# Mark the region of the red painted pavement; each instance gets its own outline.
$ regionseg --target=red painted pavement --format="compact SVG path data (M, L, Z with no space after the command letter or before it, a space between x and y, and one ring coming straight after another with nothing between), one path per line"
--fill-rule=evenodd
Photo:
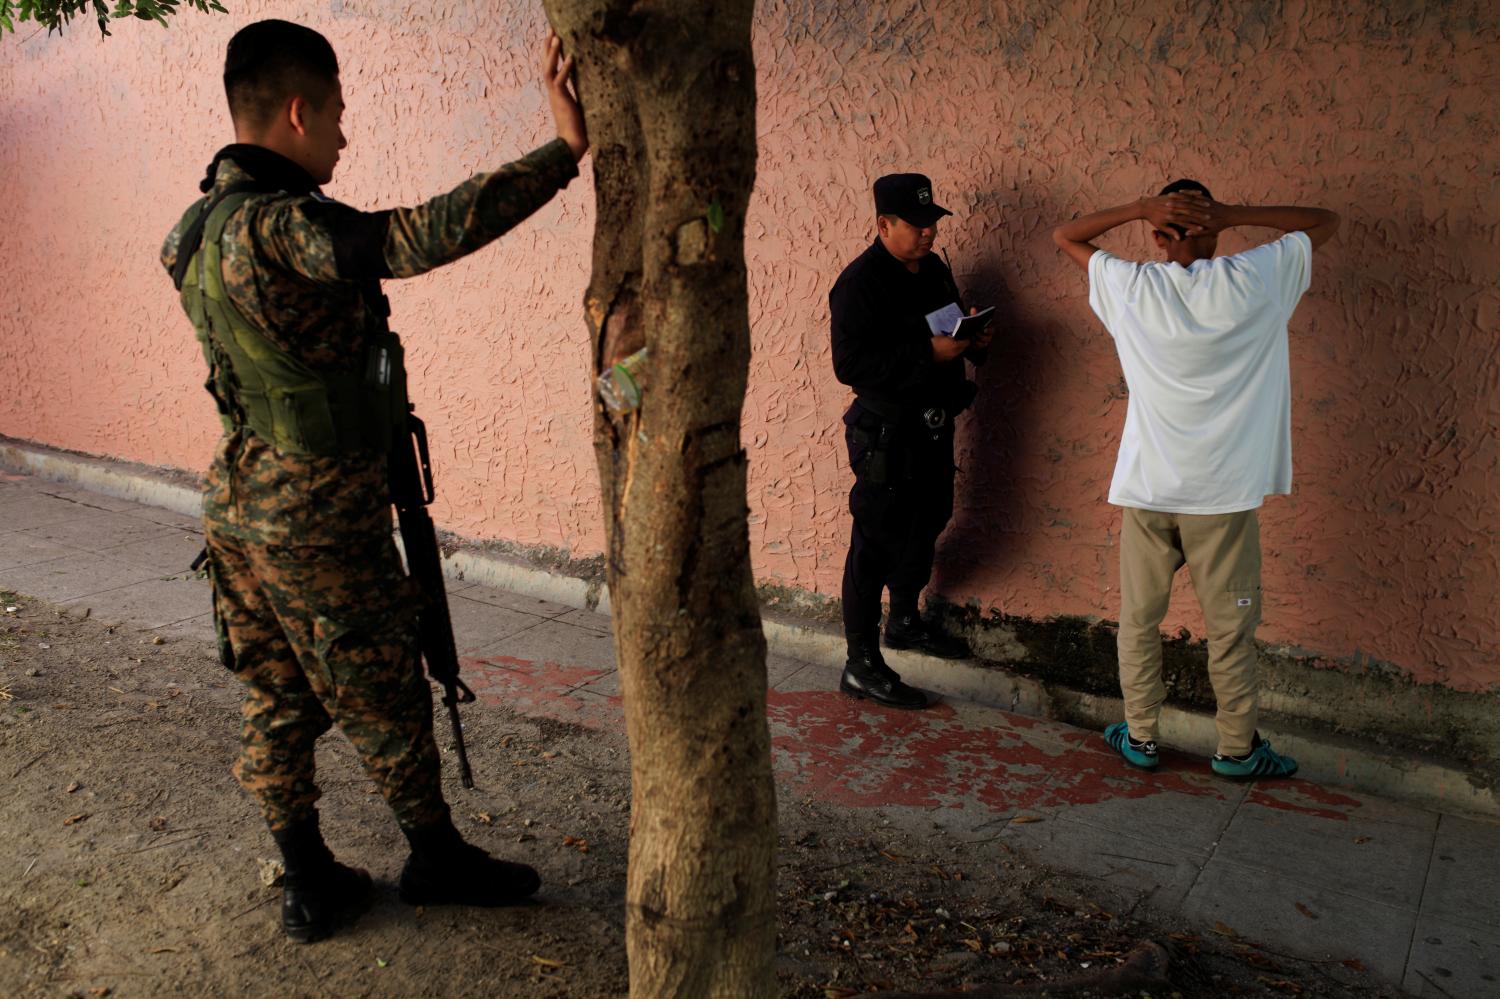
M1163 758L1168 768L1152 773L1129 768L1093 733L994 709L941 703L923 712L904 712L856 700L831 690L768 693L768 713L778 776L802 794L847 807L981 808L999 814L1169 794L1226 799L1228 785L1202 780L1206 761L1169 752ZM588 690L586 686L613 671L554 662L496 656L464 660L465 678L480 702L503 705L523 714L605 730L622 726L621 697ZM1344 822L1361 804L1359 800L1301 781L1255 786L1247 803Z

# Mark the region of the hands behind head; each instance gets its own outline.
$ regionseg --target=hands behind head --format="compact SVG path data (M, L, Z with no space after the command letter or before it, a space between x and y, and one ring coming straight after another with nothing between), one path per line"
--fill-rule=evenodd
M1140 202L1141 216L1157 230L1175 241L1184 238L1174 226L1180 227L1190 237L1215 235L1227 226L1223 205L1213 201L1196 191L1180 191L1172 194L1145 198Z
M574 62L572 56L562 57L562 43L555 32L549 31L542 50L542 81L547 91L549 102L556 125L558 136L568 144L576 160L581 160L588 148L588 140L581 106L571 84Z

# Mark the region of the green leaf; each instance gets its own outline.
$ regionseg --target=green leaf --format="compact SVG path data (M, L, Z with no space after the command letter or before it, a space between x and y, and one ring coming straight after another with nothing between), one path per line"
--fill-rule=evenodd
M14 34L16 21L34 21L51 32L61 33L75 23L75 19L90 17L97 23L102 35L110 36L109 21L129 17L144 20L154 20L165 27L169 25L168 17L177 13L185 7L204 12L228 13L228 8L218 0L0 0L0 36L7 30Z
M725 223L725 213L723 208L719 201L715 200L709 206L707 212L707 223L711 230L716 234L721 232Z
M376 962L379 968L385 968L389 966L389 962L385 959L377 957Z

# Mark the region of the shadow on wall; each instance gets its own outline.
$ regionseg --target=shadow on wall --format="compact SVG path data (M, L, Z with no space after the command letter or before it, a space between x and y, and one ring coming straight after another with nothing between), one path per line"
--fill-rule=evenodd
M974 589L969 585L1009 575L1022 568L1021 546L1015 542L1029 527L1038 502L1035 483L1045 475L1037 463L1048 461L1038 444L1045 430L1048 387L1044 375L1049 369L1050 333L1025 307L1005 274L1016 272L1014 256L1026 251L1013 240L985 238L978 258L955 261L956 278L969 305L995 305L995 336L987 362L972 373L980 389L970 410L960 417L954 520L941 538L936 563L943 590L956 600ZM1059 217L1046 202L1036 203L1007 191L1007 200L1023 202L1028 213L1041 208L1041 218ZM1000 214L1020 215L1018 203Z

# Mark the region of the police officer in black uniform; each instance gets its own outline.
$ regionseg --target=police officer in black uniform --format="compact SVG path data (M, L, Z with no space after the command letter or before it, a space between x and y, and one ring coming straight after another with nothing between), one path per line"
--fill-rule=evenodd
M977 387L966 376L963 360L982 364L992 333L988 328L966 341L946 335L966 310L950 270L932 250L939 219L952 213L936 204L929 179L919 173L884 175L873 184L879 238L841 273L830 294L833 363L838 380L854 389L857 397L844 416L846 440L855 481L849 497L854 526L843 577L842 600L848 657L839 688L845 693L902 708L923 708L929 703L924 693L908 685L885 663L878 646L882 589L889 587L891 612L884 634L888 648L916 649L945 658L965 658L971 653L966 642L921 617L917 601L931 574L936 540L952 516L954 478L953 419L972 402Z

